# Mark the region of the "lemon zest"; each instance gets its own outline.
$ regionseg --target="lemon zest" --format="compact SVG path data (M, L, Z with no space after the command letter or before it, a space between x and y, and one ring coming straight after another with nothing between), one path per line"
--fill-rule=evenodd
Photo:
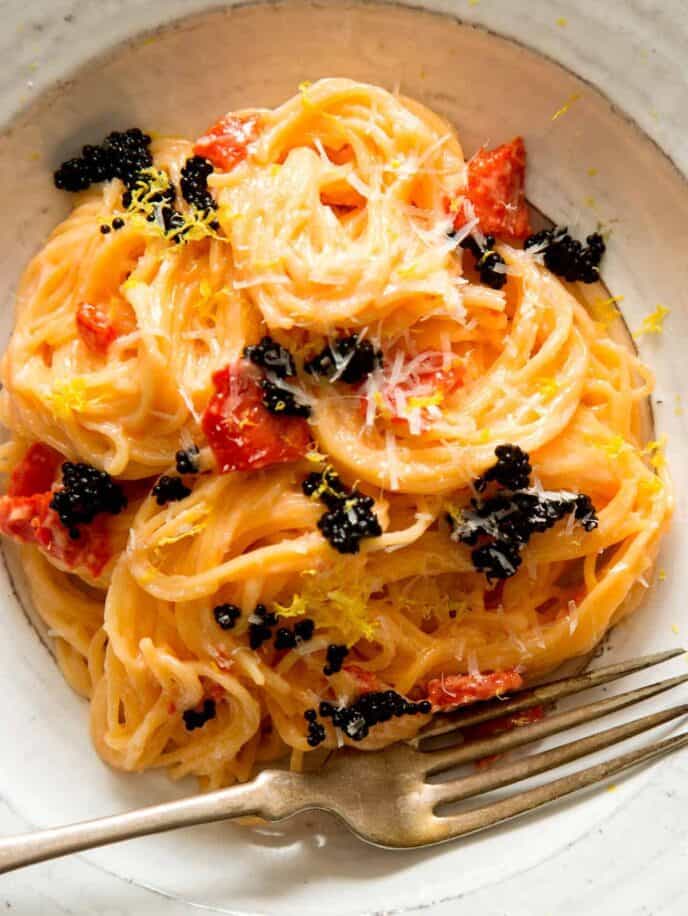
M306 460L312 463L317 464L321 463L326 461L327 456L314 449L309 451L305 455Z
M555 121L563 115L567 113L573 104L578 101L581 97L581 93L576 93L571 96L563 106L555 112L551 119L553 121Z
M619 314L618 309L614 306L623 301L624 295L620 295L601 300L603 299L594 300L589 306L589 310L594 320L605 327L613 321Z
M613 459L618 458L632 447L620 434L616 434L605 439L601 439L596 437L586 436L585 442L605 452Z
M159 222L158 215L166 201L160 197L171 187L170 179L166 172L155 167L149 167L141 171L135 187L131 192L131 201L127 209L129 224L142 233L180 242L196 241L208 237L225 241L210 224L216 221L216 213L212 211L201 212L193 209L188 213L182 215L185 222L168 230Z
M154 546L156 548L173 544L189 537L195 536L207 527L212 508L208 503L200 502L184 513L183 520L182 529L176 534L164 537L157 541Z
M670 309L660 304L658 304L655 310L644 318L640 327L635 333L636 337L646 334L662 334L664 322L666 316L670 313Z
M81 376L76 376L70 379L55 381L48 397L50 407L55 417L65 420L71 419L73 413L81 413L87 407L88 401L86 394L86 382Z
M650 496L652 496L659 492L663 489L663 484L660 478L655 475L646 478L642 478L639 482L638 486L641 493Z
M288 604L274 603L274 609L277 614L287 618L307 615L320 627L338 629L349 648L362 638L374 638L378 622L370 616L370 595L379 586L366 571L364 566L354 563L336 560L332 566L316 575L311 573L301 592L294 594Z
M308 91L312 84L312 82L308 80L304 80L298 85L298 89L301 95L301 101L304 108L314 108L315 105Z
M658 440L653 440L647 443L641 454L649 458L649 461L653 468L660 470L666 466L666 458L664 452L667 440L666 434Z
M401 276L411 276L417 273L418 269L418 262L412 262L411 264L405 265L398 268L397 273Z
M559 383L553 378L543 378L538 381L538 388L539 392L544 399L549 400L555 396L560 389Z
M408 399L408 407L412 409L419 408L425 408L434 406L438 406L444 401L444 394L438 391L432 395L424 396L413 396Z

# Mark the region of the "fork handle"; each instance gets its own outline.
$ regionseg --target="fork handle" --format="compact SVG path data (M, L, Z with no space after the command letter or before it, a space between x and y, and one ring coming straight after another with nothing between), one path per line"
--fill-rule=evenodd
M271 796L281 782L288 798L292 774L272 771L261 774L251 782L189 798L139 809L116 815L4 838L0 840L0 874L25 866L64 855L141 836L154 834L174 829L249 815L265 815L266 789L269 781ZM279 811L278 816L284 816L292 811Z

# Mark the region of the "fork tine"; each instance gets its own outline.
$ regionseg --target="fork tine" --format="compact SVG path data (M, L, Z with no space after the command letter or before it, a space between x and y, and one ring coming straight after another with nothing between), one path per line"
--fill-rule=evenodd
M631 691L556 714L532 725L524 726L491 738L478 740L465 744L433 751L419 752L428 759L425 770L426 775L432 775L446 769L509 750L557 733L569 728L586 723L670 689L688 681L688 675L683 675L659 682Z
M427 794L433 805L459 801L511 784L552 769L630 738L688 713L688 704L683 704L666 710L636 719L631 722L608 729L580 740L576 740L514 762L502 764L489 771L474 774L459 780L429 786Z
M513 694L504 700L497 699L483 703L476 707L435 719L429 727L422 731L409 743L417 747L424 740L540 705L548 703L606 683L664 662L685 653L683 647L645 656L629 661L606 666L580 675L558 680Z
M616 757L573 774L566 776L484 807L456 815L434 818L431 842L437 843L476 832L537 808L579 790L596 784L635 765L688 745L688 732L656 742L646 747Z

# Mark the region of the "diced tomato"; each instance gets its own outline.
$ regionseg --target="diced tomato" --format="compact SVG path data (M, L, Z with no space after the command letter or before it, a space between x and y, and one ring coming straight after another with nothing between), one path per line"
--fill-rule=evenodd
M433 351L421 354L409 360L406 367L402 367L399 379L394 382L388 381L383 384L378 394L379 402L377 406L383 417L387 417L396 423L407 423L414 410L419 408L421 415L420 429L424 429L427 419L427 408L431 406L436 398L438 407L446 397L463 385L464 366L454 360L451 365L445 365L444 353ZM360 401L361 414L366 414L369 394L364 394ZM391 357L388 362L394 362Z
M135 311L129 302L120 296L113 296L107 304L86 302L81 303L77 311L76 318L77 330L85 345L93 352L100 355L104 355L114 340L119 337L132 333L137 328L137 321Z
M485 591L484 596L484 605L486 610L494 610L502 603L505 584L505 580L498 580L494 588Z
M196 141L194 148L194 153L207 159L217 168L225 171L229 171L246 158L249 144L257 138L259 131L259 118L254 115L243 116L229 113L225 116Z
M523 710L469 727L463 731L464 738L471 740L489 738L513 730L514 728L532 724L543 719L545 715L545 709L541 704L532 708Z
M222 702L226 698L227 694L225 689L221 685L213 681L206 691L206 695L212 699L217 703Z
M107 310L100 305L84 302L79 306L76 318L77 328L80 336L88 348L93 352L101 355L107 352L109 345L120 335Z
M309 450L311 439L309 427L304 418L289 416L278 416L269 412L263 404L258 373L248 364L242 362L215 372L212 378L216 391L211 398L202 418L202 428L215 457L220 473L264 468L275 464L296 461Z
M357 685L361 694L369 693L380 690L381 685L379 679L375 673L355 665L346 665L341 669L353 678Z
M512 730L516 728L532 724L543 719L545 715L545 708L541 705L469 727L463 731L464 740L472 740L487 739ZM476 768L483 769L489 767L503 756L502 754L495 754L476 760Z
M99 576L110 558L106 516L97 516L89 526L81 526L79 539L72 539L56 513L49 507L53 494L51 490L26 496L15 496L7 495L0 497L0 532L24 543L33 543L43 550L46 554L71 569L85 568L95 579Z
M429 680L427 687L427 697L432 704L434 709L439 709L469 704L477 701L486 700L520 688L523 683L522 677L514 669L483 674L469 675L449 675L445 677Z
M480 149L468 163L468 179L467 196L473 205L482 233L523 239L531 234L528 211L524 190L526 162L525 144L521 136L492 150ZM467 220L462 208L458 213L455 223L456 228L460 228Z
M10 479L8 490L8 497L29 497L50 490L54 481L59 467L64 460L61 454L45 444L39 442L31 445L22 459L13 470Z

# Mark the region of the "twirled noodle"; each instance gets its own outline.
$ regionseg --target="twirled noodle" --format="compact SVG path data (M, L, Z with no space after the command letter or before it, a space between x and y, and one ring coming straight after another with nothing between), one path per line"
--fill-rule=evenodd
M135 498L114 524L112 561L96 582L28 545L21 549L35 604L56 637L57 657L71 686L91 699L92 731L98 752L112 765L132 771L162 765L176 778L193 773L208 787L248 778L256 764L292 751L295 764L309 747L303 713L325 699L346 704L360 689L360 677L416 699L432 677L516 668L532 678L593 647L613 622L634 606L672 512L672 493L655 444L646 449L642 412L653 378L633 353L590 316L575 285L563 285L529 254L501 244L508 275L504 290L490 289L457 256L446 202L466 185L466 166L455 132L421 105L348 80L322 80L273 111L257 111L261 129L244 161L211 177L222 233L177 245L137 219L104 236L98 227L123 212L119 180L87 193L26 270L17 301L17 324L3 362L2 415L14 438L0 457L6 473L17 465L30 442L40 441L124 480L174 473L174 453L194 440L201 446L201 470L187 498L161 506L153 495ZM269 331L296 354L299 367L327 341L354 329L382 352L383 362L358 389L299 375L299 390L312 407L313 465L305 459L256 471L216 472L198 421L213 391L212 372L240 359L243 349ZM468 504L473 479L494 463L495 447L514 442L530 454L536 487L586 493L600 520L594 532L563 522L532 538L495 606L493 584L473 565L470 546L450 540L446 509ZM301 491L304 477L322 466L320 453L346 482L372 497L383 535L363 539L359 555L341 557L316 527L324 508ZM314 637L285 652L248 646L252 616L257 605L278 609L284 623L307 614L315 623ZM112 302L130 318L130 328L101 355L92 353L79 336L74 315L83 301ZM377 727L357 746L376 747L413 734L428 717L408 716ZM458 373L461 382L416 399L403 380L420 377L428 366ZM179 140L154 143L155 162L176 182L192 146ZM326 677L322 670L327 647L334 643L348 646L347 667ZM217 714L201 728L189 729L182 716L212 697ZM212 609L235 604L242 613L233 629L220 629ZM327 729L326 746L350 740Z

